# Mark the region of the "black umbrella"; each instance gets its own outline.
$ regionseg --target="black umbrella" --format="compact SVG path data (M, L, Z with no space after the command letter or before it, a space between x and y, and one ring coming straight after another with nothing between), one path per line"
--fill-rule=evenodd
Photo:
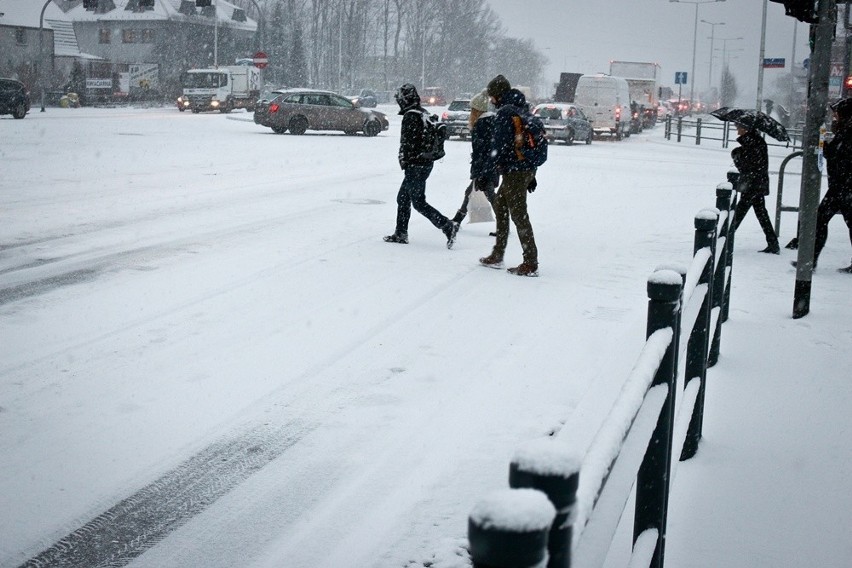
M760 111L752 109L746 109L723 107L709 114L723 121L733 122L738 123L750 129L757 129L780 141L789 141L790 138L784 126L770 116Z

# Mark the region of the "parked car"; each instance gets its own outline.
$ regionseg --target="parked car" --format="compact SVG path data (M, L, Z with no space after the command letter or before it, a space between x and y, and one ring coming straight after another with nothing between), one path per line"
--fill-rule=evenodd
M367 136L375 136L390 126L385 114L376 110L360 108L349 99L330 91L307 89L288 89L274 92L278 95L268 101L258 100L254 114L254 123L269 127L276 133L283 133L288 130L293 134L300 135L309 130L339 130L351 135L362 132Z
M377 105L377 98L375 93L369 89L363 89L356 95L348 96L352 102L361 107L368 108L375 108Z
M441 115L441 121L447 125L447 136L458 136L464 140L470 135L469 123L470 111L470 99L455 99L450 104L447 110Z
M445 96L443 88L439 87L426 87L421 95L421 103L425 106L442 106L447 104L446 96Z
M9 78L0 78L0 115L5 114L10 114L16 119L23 119L26 115L30 108L30 94L22 82Z
M562 141L569 145L573 144L575 140L581 140L588 144L592 143L594 132L592 124L579 106L569 103L543 103L534 107L532 112L541 119L544 124L549 141Z

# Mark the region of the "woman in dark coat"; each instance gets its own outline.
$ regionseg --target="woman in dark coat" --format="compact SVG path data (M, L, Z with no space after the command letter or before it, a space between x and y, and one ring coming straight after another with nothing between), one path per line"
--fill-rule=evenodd
M767 247L759 252L775 254L780 254L780 247L765 204L765 196L769 194L768 153L766 143L757 131L737 122L737 142L741 145L730 152L734 163L740 174L737 189L740 194L738 203L734 215L732 228L734 232L752 207L766 237Z
M851 244L852 242L852 99L844 99L831 106L835 113L834 137L824 145L823 151L827 163L828 189L819 206L817 212L814 258L814 267L816 267L818 258L827 240L829 222L837 213L841 213L849 230ZM839 270L852 273L852 265Z
M467 215L468 203L473 190L482 191L489 202L493 206L495 192L499 179L496 168L496 161L492 154L491 143L494 126L494 114L488 111L488 96L484 91L474 96L471 100L470 124L471 136L471 154L470 183L466 188L463 202L452 221L460 224Z

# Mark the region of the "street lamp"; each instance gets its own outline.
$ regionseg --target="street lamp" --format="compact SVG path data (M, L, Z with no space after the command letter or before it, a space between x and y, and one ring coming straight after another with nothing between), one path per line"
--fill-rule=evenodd
M711 26L711 33L710 60L708 78L708 89L712 87L712 78L713 56L714 45L715 27L726 24L723 22L714 23L702 19L701 22L707 24Z
M44 14L47 7L53 0L47 0L41 10L39 24L39 72L38 77L40 85L41 97L41 112L45 112L45 91L44 70L45 62L44 64L43 41L43 28Z
M734 41L743 40L743 37L737 37L733 38L720 38L720 41L723 42L722 54L723 56L723 65L726 65L728 60L727 55L728 51L727 44L728 41ZM742 49L737 51L743 51Z
M698 17L698 9L701 4L723 2L726 0L668 0L672 3L682 3L695 5L694 35L693 42L693 48L692 65L690 85L690 105L694 104L695 69L696 56Z

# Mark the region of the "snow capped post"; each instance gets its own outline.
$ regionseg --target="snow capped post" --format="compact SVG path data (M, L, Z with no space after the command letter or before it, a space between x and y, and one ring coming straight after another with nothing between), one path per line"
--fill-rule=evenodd
M684 383L685 388L694 378L699 380L698 392L680 457L682 461L695 456L702 433L707 361L710 339L712 296L712 282L715 265L716 235L719 213L717 209L704 209L695 215L694 224L695 229L694 242L694 256L699 254L703 250L708 250L707 260L696 284L706 288L704 298L687 342Z
M661 568L663 564L666 534L667 512L671 466L671 456L673 443L676 373L676 355L678 351L678 337L674 333L656 372L651 386L666 385L668 393L637 476L634 525L634 541L648 529L657 529L659 533L651 564L651 568ZM670 328L676 332L681 309L682 275L670 270L660 270L652 274L647 283L648 305L647 337L662 329Z
M718 361L721 342L721 327L727 316L727 306L729 299L729 290L731 257L733 249L734 233L731 229L732 225L732 193L740 174L729 170L728 175L729 182L719 184L716 189L716 208L725 216L718 231L718 239L722 241L722 250L718 252L716 270L713 282L713 302L712 309L719 311L716 320L716 325L708 358L708 366L712 368Z
M468 538L473 568L543 568L547 555L548 533L557 512L544 493L534 489L504 489L491 494L476 504L468 518Z
M556 514L550 529L547 548L549 556L547 568L569 568L571 564L571 552L574 506L576 502L580 468L582 461L581 457L576 456L561 444L552 438L545 438L527 444L517 450L510 465L509 482L511 488L530 488L542 491L547 497L555 508Z

